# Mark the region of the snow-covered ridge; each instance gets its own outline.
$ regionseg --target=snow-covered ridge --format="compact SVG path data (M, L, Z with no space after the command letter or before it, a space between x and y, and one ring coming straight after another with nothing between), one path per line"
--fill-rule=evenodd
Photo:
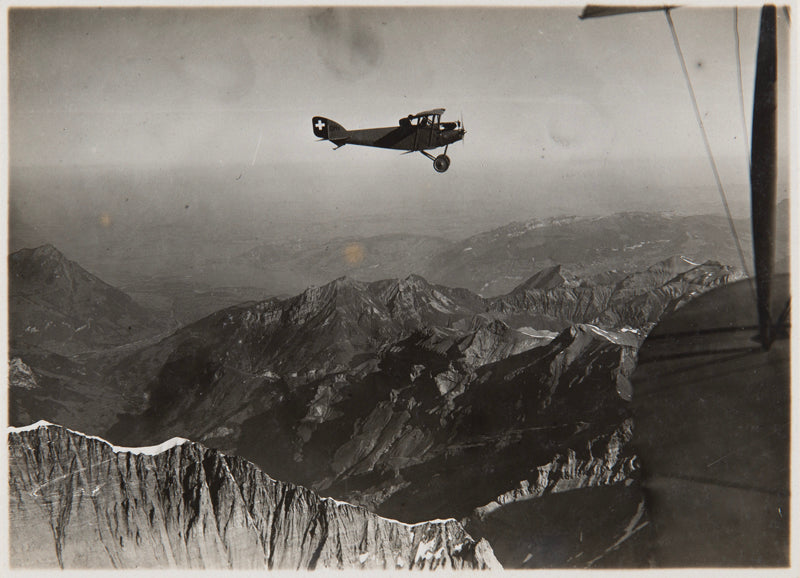
M192 443L188 439L180 437L174 437L158 445L142 447L127 447L117 446L100 437L85 434L45 420L40 420L30 425L18 427L9 426L6 433L17 433L35 430L44 427L54 427L61 428L89 439L94 439L106 444L116 453L129 453L136 454L157 455L174 447L186 443ZM447 524L453 522L457 522L454 518L429 520L413 524L406 523L394 519L378 516L379 518L411 528L428 524ZM337 506L345 506L357 509L359 506L330 497L321 497L321 500L329 502Z
M411 528L431 524L446 524L454 522L458 523L455 518L427 520L425 521L412 524L407 523L394 519L381 516L377 516L377 517L390 522L399 524L403 526ZM353 508L359 508L360 506L347 502L341 501L331 497L321 497L320 499L323 501L332 503L337 506L347 506Z
M102 442L108 445L116 453L128 453L137 454L156 455L182 444L189 442L190 440L179 437L174 437L158 445L142 447L127 447L117 446L100 437L88 435L44 420L41 420L27 426L15 427L7 427L7 433L16 433L35 430L44 427L52 426L61 428L89 439L94 439Z

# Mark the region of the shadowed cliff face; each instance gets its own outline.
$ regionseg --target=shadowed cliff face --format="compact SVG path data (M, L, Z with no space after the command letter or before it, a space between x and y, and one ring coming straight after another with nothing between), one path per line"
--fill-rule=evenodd
M16 567L104 568L226 568L271 569L358 568L371 569L500 568L486 541L475 542L454 519L410 525L376 516L365 509L319 496L305 488L275 481L248 462L178 438L152 448L120 448L58 426L38 424L30 428L11 429L8 434L10 469L11 564Z

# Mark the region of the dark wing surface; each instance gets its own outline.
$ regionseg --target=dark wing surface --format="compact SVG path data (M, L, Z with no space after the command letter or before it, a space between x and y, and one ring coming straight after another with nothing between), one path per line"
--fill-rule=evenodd
M579 17L581 19L585 19L643 12L647 12L664 10L674 8L672 5L633 6L612 5L587 5Z
M790 339L777 337L769 351L764 351L758 340L759 325L750 280L742 280L706 293L664 318L644 342L633 378L634 448L642 462L642 481L651 521L647 544L639 544L655 567L693 566L718 567L780 566L789 564L790 416ZM785 307L789 292L789 275L776 275L772 292L776 309Z

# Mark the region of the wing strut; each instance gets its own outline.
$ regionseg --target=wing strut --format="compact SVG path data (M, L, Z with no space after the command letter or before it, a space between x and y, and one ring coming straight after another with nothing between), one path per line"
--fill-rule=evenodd
M752 126L751 182L752 223L760 341L764 350L769 350L775 335L770 313L771 282L775 248L774 237L777 176L776 158L777 154L776 128L777 122L777 97L776 93L777 71L776 9L774 5L766 5L762 7L757 59Z

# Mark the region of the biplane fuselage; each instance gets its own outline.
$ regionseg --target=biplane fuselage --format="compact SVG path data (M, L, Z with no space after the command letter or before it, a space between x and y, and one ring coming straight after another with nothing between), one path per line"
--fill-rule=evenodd
M435 149L456 142L462 138L459 129L442 129L430 127L404 126L361 129L348 131L348 139L345 144L349 144L374 147L410 151L417 151Z
M444 153L436 157L424 151L442 147L446 147L450 144L463 139L466 132L460 122L441 122L440 118L445 109L435 109L406 117L399 121L398 126L348 130L332 120L322 117L313 117L312 122L314 134L324 140L329 140L339 148L347 144L399 150L410 152L419 152L434 161L434 167L437 172L445 172L449 166L451 160Z

